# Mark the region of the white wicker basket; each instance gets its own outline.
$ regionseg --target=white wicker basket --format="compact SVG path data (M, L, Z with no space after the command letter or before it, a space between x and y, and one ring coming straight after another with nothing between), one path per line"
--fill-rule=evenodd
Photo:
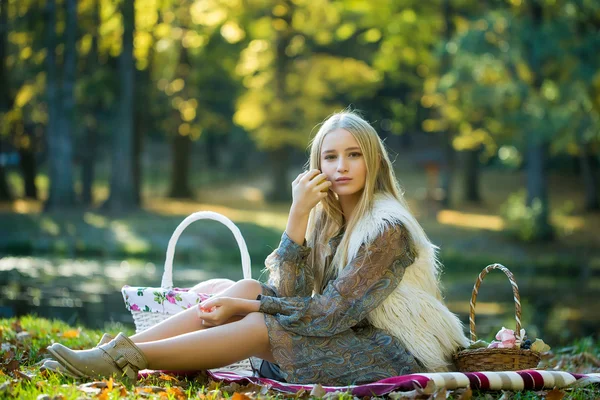
M135 287L125 286L121 289L127 308L132 314L137 332L141 332L183 310L191 307L208 297L207 295L195 293L185 289L173 288L172 274L173 270L173 261L176 243L184 229L193 222L203 219L208 219L220 222L229 228L232 232L240 249L243 275L245 279L251 279L251 262L246 244L238 228L230 219L216 212L204 211L194 213L183 220L176 229L169 240L163 274L160 288ZM143 309L137 304L136 299L147 302Z

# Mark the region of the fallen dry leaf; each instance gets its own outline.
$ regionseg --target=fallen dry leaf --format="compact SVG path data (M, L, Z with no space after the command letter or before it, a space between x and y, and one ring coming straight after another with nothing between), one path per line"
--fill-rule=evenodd
M137 394L141 394L145 393L152 394L164 392L166 392L166 388L155 386L144 386L140 387L136 387L135 389L135 393Z
M78 338L80 335L80 330L68 330L64 332L63 331L62 336L64 338Z
M78 387L78 389L86 394L91 395L96 395L101 393L102 389L94 387Z
M565 391L555 388L554 388L550 391L549 391L545 397L546 400L562 400L566 393Z
M448 396L446 388L441 388L440 390L435 393L435 395L434 399L437 400L445 400Z
M12 350L13 346L8 343L3 343L2 346L2 351L3 349L1 361L2 359L3 363L4 361L13 359L15 355L14 351Z
M10 373L19 369L19 362L15 359L13 359L3 366L3 370Z
M437 387L434 382L433 380L429 380L427 383L426 387L422 388L421 388L417 385L415 385L415 388L418 393L424 395L428 395L428 396L433 394L437 391Z
M16 368L13 372L13 373L15 376L15 377L23 379L29 381L31 381L33 377L17 369Z
M410 399L415 399L420 394L415 390L411 390L413 391L407 391L401 392L403 391L393 392L389 393L387 396L393 400Z
M97 395L97 399L100 400L108 400L109 398L110 391L106 389L102 389L100 393Z
M174 386L167 388L166 392L164 392L168 397L173 396L177 399L180 400L185 400L187 397L184 391L184 390L179 387L175 386ZM161 393L161 397L162 395L164 393Z
M322 398L326 393L325 389L320 384L316 384L313 388L310 393L310 395L318 398Z
M473 392L472 394L472 389L469 387L468 387L459 395L458 400L469 400L472 398ZM457 391L455 391L455 394L458 394Z
M174 376L162 373L161 372L158 378L159 379L164 381L168 381L179 382L179 380L175 377Z
M108 385L107 381L103 381L97 381L85 383L78 386L78 388L82 388L89 387L103 389L107 387Z
M17 320L11 324L12 330L13 330L17 333L24 331L19 320Z
M233 382L229 384L221 387L221 390L225 392L236 392L241 391L242 386L238 383L237 382Z
M514 396L514 392L506 390L507 391L502 391L502 395L499 400L509 400L513 398Z
M208 391L206 395L207 395L208 398L212 400L219 400L223 398L223 394L222 393L219 389L215 389L215 390Z
M243 393L235 392L232 397L232 400L251 400L251 398L245 394Z

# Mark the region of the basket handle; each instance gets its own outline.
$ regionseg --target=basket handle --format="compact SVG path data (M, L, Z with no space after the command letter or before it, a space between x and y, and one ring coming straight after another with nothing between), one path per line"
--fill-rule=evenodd
M200 211L192 214L185 218L177 227L169 240L166 256L164 271L162 278L161 287L169 289L173 287L172 271L172 267L176 243L183 230L193 222L203 219L210 219L220 222L229 228L232 232L240 249L242 265L243 276L246 280L251 278L251 265L250 256L244 239L239 229L230 219L219 213L208 211Z
M470 303L470 314L469 318L470 324L470 333L472 342L476 342L477 338L475 331L475 305L479 287L484 277L493 269L498 269L505 273L511 283L514 297L515 307L516 328L515 333L519 334L521 327L521 308L520 297L518 287L513 275L507 268L500 264L496 263L487 266L479 275L474 286Z

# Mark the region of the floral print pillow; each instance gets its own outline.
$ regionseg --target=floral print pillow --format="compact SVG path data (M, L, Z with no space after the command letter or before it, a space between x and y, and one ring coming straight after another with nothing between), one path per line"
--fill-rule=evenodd
M176 314L181 311L196 305L212 296L211 294L193 292L188 289L175 288L169 289L164 288L142 287L131 287L127 285L122 287L122 292L126 307L130 311L138 311L171 314Z

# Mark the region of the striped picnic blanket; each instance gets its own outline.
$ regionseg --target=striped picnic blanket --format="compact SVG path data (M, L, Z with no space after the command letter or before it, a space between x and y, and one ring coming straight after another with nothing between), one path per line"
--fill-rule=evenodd
M443 388L450 390L469 387L474 390L536 390L584 386L592 384L600 385L600 373L586 374L577 374L561 371L531 370L513 371L504 372L436 373L425 373L391 377L375 382L367 384L350 386L324 386L323 388L326 392L349 391L355 396L378 396L387 394L394 391L413 391L416 387L425 388L431 380L438 389ZM212 370L208 372L212 379L225 382L252 383L269 386L273 389L283 392L294 393L303 390L310 392L316 385L291 384L226 370Z

